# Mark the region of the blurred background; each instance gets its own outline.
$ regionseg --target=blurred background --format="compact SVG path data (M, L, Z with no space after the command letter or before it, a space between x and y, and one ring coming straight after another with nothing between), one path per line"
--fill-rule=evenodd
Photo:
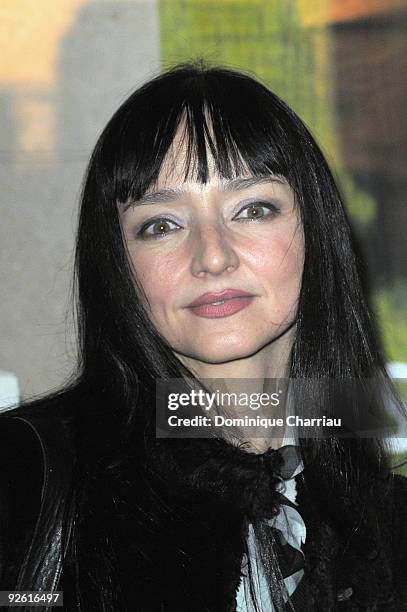
M6 405L59 386L71 371L76 357L70 293L75 229L81 181L93 144L110 116L133 89L165 67L200 56L214 63L248 71L257 76L293 107L315 135L338 178L366 266L366 280L378 318L391 374L407 378L407 181L406 158L407 133L406 102L407 0L57 0L2 0L0 6L0 134L1 228L0 404Z

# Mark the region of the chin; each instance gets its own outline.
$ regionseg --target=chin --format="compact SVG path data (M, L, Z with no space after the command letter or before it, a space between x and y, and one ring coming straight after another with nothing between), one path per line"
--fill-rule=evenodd
M227 345L210 347L206 346L204 351L200 346L200 350L192 350L183 354L190 358L208 364L221 364L243 359L248 358L254 355L270 342L270 338L263 342L249 343L245 342L235 343L232 345Z

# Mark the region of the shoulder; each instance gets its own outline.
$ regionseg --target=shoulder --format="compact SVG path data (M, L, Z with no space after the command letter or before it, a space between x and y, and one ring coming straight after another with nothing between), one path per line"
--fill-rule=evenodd
M32 451L32 442L36 439L43 448L43 452L47 450L48 440L55 439L56 443L62 443L69 438L69 446L73 447L77 419L76 415L80 407L80 391L76 389L69 389L45 397L24 403L16 407L0 412L0 438L7 446L26 454ZM27 442L27 447L22 443Z
M55 524L69 488L74 460L73 433L74 411L63 397L58 399L54 397L24 405L0 413L0 584L5 588L15 588L18 582L24 579L36 565L35 559L31 558L36 554L34 550L44 548L43 533L47 524Z
M407 477L399 474L392 474L392 480L394 496L395 500L399 499L406 500L407 492Z
M81 400L81 390L78 388L67 388L66 390L62 390L45 396L28 400L14 407L0 411L0 419L19 418L34 418L38 420L55 419L60 421L69 423L73 419Z
M39 438L29 424L22 420L9 416L1 415L0 424L0 580L4 588L12 588L17 578L19 568L30 541L41 506L41 493L44 480L44 467L43 454Z
M47 482L51 479L52 472L60 469L69 462L73 462L75 449L75 406L70 402L65 394L59 394L7 410L0 413L0 472L3 476L3 483L5 478L12 479L16 486L23 486L25 481L30 479L30 473L34 470L41 475L41 479Z

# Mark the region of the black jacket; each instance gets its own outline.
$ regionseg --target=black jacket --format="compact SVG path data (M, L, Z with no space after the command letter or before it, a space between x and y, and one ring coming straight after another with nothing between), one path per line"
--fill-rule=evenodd
M69 410L42 411L20 408L0 414L0 590L64 590L65 610L77 610L69 580L64 579L64 563L61 557L61 537L69 538L73 520L69 510L75 461L75 442L72 423L73 415ZM368 521L356 529L349 540L325 513L321 504L315 505L308 491L304 474L297 476L297 501L307 528L305 576L293 596L294 609L299 612L351 612L407 612L406 518L407 479L391 475L371 483L374 506L366 509ZM192 530L185 538L187 548L189 540L196 559L190 558L188 564L171 557L164 546L159 559L145 561L145 577L140 563L134 572L125 569L127 597L116 611L159 612L234 612L235 596L240 583L241 543L245 533L243 525L227 516L223 517L216 512L215 526L220 540L227 534L227 544L216 547L216 555L203 537L199 542ZM84 610L99 610L90 593L84 597ZM177 525L174 519L170 524L176 533ZM44 610L48 608L35 607L31 610Z

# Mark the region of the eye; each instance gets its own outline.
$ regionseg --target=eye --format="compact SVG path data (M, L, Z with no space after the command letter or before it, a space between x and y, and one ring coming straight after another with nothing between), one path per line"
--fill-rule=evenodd
M158 238L166 235L171 232L182 228L172 220L167 218L161 217L149 221L143 224L139 231L137 232L137 236L144 238ZM173 228L170 226L175 226Z
M235 219L242 219L246 221L255 221L255 220L273 217L280 212L278 208L273 203L267 202L256 201L249 204L240 209L240 210L234 218Z

